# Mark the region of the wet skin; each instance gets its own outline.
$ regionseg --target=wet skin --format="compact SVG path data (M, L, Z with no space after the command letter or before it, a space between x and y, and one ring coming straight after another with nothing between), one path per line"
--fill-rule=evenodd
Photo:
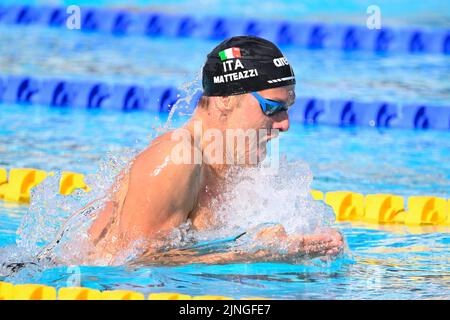
M231 165L221 164L191 163L177 164L170 160L171 151L180 142L172 140L172 132L167 132L156 139L134 159L129 168L118 177L110 197L98 215L89 232L95 250L91 256L93 260L102 259L110 264L117 254L139 240L145 253L141 261L168 263L185 263L189 262L220 263L236 261L261 261L286 259L271 251L222 253L199 257L183 251L183 255L156 253L163 243L164 237L189 219L194 229L203 230L216 227L215 213L210 209L211 200L219 199L226 183L225 176L231 169ZM228 97L209 97L207 107L198 107L190 120L184 127L191 135L195 137L194 123L201 121L203 131L213 128L224 132L228 129L276 129L283 133L289 129L289 119L286 110L269 116L264 114L257 100L250 94ZM338 232L331 228L314 235L288 235L281 224L258 231L253 241L271 246L281 243L288 249L287 256L306 256L311 257L337 255L343 248L343 238ZM289 86L258 91L264 98L291 103L295 100L294 86ZM273 133L269 131L263 142L255 152L264 152L265 144L273 137ZM203 142L197 145L190 144L186 147L203 153L205 146Z

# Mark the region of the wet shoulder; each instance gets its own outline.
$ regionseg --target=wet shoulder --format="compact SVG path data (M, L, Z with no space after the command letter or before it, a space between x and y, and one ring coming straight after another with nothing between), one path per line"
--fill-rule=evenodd
M183 133L178 130L176 131L170 131L154 139L146 149L140 153L135 160L134 167L138 167L141 171L144 167L146 171L151 170L155 173L174 175L189 175L197 173L200 169L200 164L195 159L194 147L190 140L190 136L188 132L182 137Z

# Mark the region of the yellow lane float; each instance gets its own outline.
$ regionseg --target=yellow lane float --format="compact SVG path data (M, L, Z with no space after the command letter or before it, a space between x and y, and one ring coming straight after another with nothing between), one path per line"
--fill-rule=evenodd
M25 168L14 168L9 171L9 176L7 182L0 185L0 199L3 199L7 201L18 202L23 202L27 203L30 199L30 193L32 188L41 182L47 177L47 173L45 171L33 169Z
M103 291L82 287L68 287L60 288L58 291L53 287L37 284L21 284L15 285L5 282L0 282L0 300L145 300L145 295L139 292L126 290L107 290ZM234 300L230 297L210 295L196 296L190 296L185 294L165 292L159 293L150 293L147 298L150 300ZM241 298L245 300L266 299L264 298Z
M412 196L407 199L407 207L405 207L405 199L401 196L389 194L370 194L366 195L349 191L333 191L325 193L319 190L310 190L313 200L322 201L333 208L337 221L365 222L376 224L395 224L413 226L450 226L450 200L431 196ZM29 203L31 189L43 181L46 177L55 174L51 172L27 168L14 168L9 170L9 177L6 169L0 167L0 199L12 202ZM67 171L63 171L60 178L59 189L60 194L69 195L77 190L91 191L85 182L83 174Z
M30 199L31 189L43 181L46 177L55 174L52 172L47 172L40 170L28 168L14 168L9 170L9 177L5 168L0 168L0 199L12 202L25 203L29 203ZM62 171L59 187L59 192L64 195L68 195L77 189L81 189L87 192L90 190L84 181L84 175L74 172Z
M408 198L408 213L405 217L405 224L412 225L438 225L445 224L448 218L448 203L446 199L434 197L426 196L413 196Z
M352 220L354 221L361 220L364 214L364 197L362 194L345 191L335 191L331 192L327 192L325 196L325 203L331 206L335 213L337 221L343 221Z
M364 215L362 220L366 222L375 223L403 223L405 218L405 212L404 201L403 197L387 194L370 194L365 197L365 206Z

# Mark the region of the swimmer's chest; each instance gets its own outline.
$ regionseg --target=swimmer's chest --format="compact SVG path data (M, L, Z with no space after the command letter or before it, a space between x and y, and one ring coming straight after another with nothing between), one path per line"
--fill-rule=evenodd
M217 218L216 213L214 209L213 203L219 201L221 191L216 186L212 187L215 184L209 183L203 183L199 189L196 201L194 205L194 209L189 213L188 217L191 221L194 228L198 230L203 230L214 227L217 223ZM205 180L201 181L204 182Z

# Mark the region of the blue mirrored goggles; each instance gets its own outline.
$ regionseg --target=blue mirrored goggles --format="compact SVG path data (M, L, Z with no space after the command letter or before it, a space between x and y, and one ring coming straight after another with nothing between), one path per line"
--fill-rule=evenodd
M256 92L251 92L251 93L258 101L261 107L263 112L268 116L272 115L278 112L285 111L289 109L291 105L289 105L283 102L267 99L263 97L259 94Z

